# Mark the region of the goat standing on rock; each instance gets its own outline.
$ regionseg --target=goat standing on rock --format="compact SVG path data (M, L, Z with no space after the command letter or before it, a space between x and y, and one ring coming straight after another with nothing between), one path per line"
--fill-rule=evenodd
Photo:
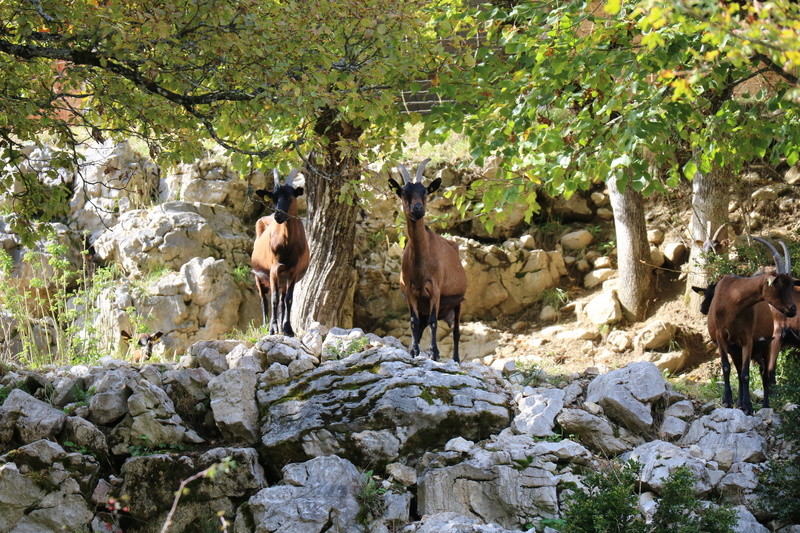
M285 336L295 336L290 323L291 310L295 285L304 275L309 265L310 255L304 227L298 216L297 199L303 192L303 187L293 187L291 183L300 170L295 168L288 176L281 186L278 171L274 170L274 191L259 190L255 193L263 199L270 198L275 207L275 214L260 218L256 224L256 234L251 261L253 271L262 306L263 323L267 324L268 296L271 296L271 313L269 321L269 335L277 334L279 326Z
M390 177L389 185L402 200L402 207L406 219L407 241L402 260L400 286L409 306L412 338L410 352L413 357L420 354L419 342L425 327L429 326L431 334L431 352L434 360L439 360L439 350L437 344L437 320L443 320L453 327L453 360L460 362L458 350L460 334L459 329L461 310L467 283L466 274L460 260L456 243L445 239L426 227L423 220L428 196L440 188L441 179L436 179L426 188L421 182L423 171L429 159L425 159L419 166L413 181L408 170L401 164L396 165L404 180L403 187Z
M790 260L787 253L783 266L775 249L763 239L755 239L768 246L773 253L776 265L776 273L770 273L748 277L742 277L727 275L720 279L713 290L713 294L708 313L708 331L713 342L717 345L720 355L724 380L723 406L733 407L730 379L730 357L736 367L739 380L738 405L747 415L753 412L749 391L749 370L754 344L757 339L757 319L756 304L763 301L771 307L787 317L795 317L797 309L793 299L794 281L790 273ZM768 361L763 361L762 372L768 367ZM765 392L765 405L768 405L768 388Z

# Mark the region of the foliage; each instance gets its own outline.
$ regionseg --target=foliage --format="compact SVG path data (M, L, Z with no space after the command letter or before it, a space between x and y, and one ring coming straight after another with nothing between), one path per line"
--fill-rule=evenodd
M501 177L488 185L501 195L480 207L485 214L517 198L530 198L530 190L542 187L553 195L569 195L600 180L616 179L622 189L629 186L645 195L719 166L735 170L755 159L797 162L800 100L791 97L797 90L797 79L790 73L795 57L789 52L764 61L771 44L786 50L780 34L796 26L798 7L782 0L768 12L773 30L759 46L760 56L742 54L736 47L742 42L712 24L741 25L744 32L755 26L751 16L730 16L739 4L650 0L625 3L611 0L601 10L596 3L574 0L555 2L545 0L484 5L469 13L456 12L448 19L455 29L477 39L474 52L443 72L435 89L449 105L439 107L425 121L424 136L445 135L450 128L470 139L472 157L481 165L488 156L501 155Z
M379 485L379 480L373 474L371 470L364 473L360 490L356 497L359 504L359 510L356 517L356 522L367 527L371 521L378 517L383 513L385 505L383 496L388 490Z
M732 531L736 523L736 515L734 511L726 507L713 505L703 506L696 496L693 489L695 478L687 467L682 466L676 469L665 482L657 509L653 517L652 523L647 525L644 531L653 532L704 533L724 533Z
M100 268L91 275L85 265L76 266L68 260L67 246L54 240L45 241L40 251L29 250L24 255L23 264L35 274L30 280L28 288L21 286L14 276L14 262L7 252L0 250L0 293L4 294L3 307L10 319L0 322L6 342L0 360L17 360L26 365L37 366L48 364L71 364L92 362L108 353L110 343L104 338L95 321L99 314L98 304L101 293L117 283L121 273L114 267ZM11 353L15 336L21 342L21 353Z
M570 296L569 292L558 287L554 287L543 290L542 295L541 302L543 306L550 306L559 311L564 305L570 301Z
M399 91L418 89L418 80L432 77L450 55L427 23L443 2L400 2L329 0L266 2L254 0L188 0L113 2L44 0L31 3L0 3L0 67L4 71L0 101L0 150L23 190L13 198L18 230L34 210L40 189L25 171L28 144L37 144L43 135L54 149L52 177L62 168L78 169L82 163L81 146L90 140L139 138L160 165L192 160L204 154L211 141L226 149L237 168L280 166L285 171L309 150L336 151L342 158L372 148L397 152L401 146L398 133L408 118L398 101ZM0 180L8 185L12 175L2 175Z
M788 457L773 457L768 462L766 471L762 473L759 489L762 497L761 501L766 511L775 516L782 522L796 523L800 521L800 468L798 464L797 450L800 444L800 390L797 386L800 375L800 349L790 348L782 351L779 361L775 402L776 406L786 406L781 413L782 423L776 430L792 446Z
M725 275L750 276L764 267L774 265L774 260L769 250L763 245L754 241L752 245L739 245L734 248L732 256L709 253L704 253L703 258L708 277L711 282L715 282ZM789 251L790 257L798 257L798 243L788 242L787 247ZM800 273L800 266L797 261L793 261L792 270L796 277ZM783 253L776 241L774 245Z
M350 340L346 339L336 340L332 343L323 347L323 358L343 359L348 357L351 355L364 351L370 344L369 338L365 336L360 336Z
M637 474L640 466L633 461L619 465L611 465L609 471L590 472L584 480L585 490L578 490L576 486L565 498L566 510L563 514L564 524L559 530L568 533L610 533L614 532L623 533L634 532L632 528L639 518L637 507Z
M635 460L622 464L612 464L608 470L588 473L584 481L585 489L579 490L575 485L572 492L566 496L566 509L561 523L550 525L560 531L567 533L669 533L673 532L688 533L723 533L732 531L736 521L735 512L727 507L711 505L706 507L698 500L693 490L695 478L686 467L679 467L665 480L658 506L651 523L647 524L637 510L638 492L638 473L641 467Z

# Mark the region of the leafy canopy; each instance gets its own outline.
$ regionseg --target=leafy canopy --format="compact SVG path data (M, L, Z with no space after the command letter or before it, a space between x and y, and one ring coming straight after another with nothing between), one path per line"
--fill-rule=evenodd
M735 170L756 159L793 164L798 160L800 135L796 78L788 72L796 63L796 49L783 45L784 34L797 28L797 5L780 1L759 10L719 2L666 2L657 0L596 2L533 0L512 5L484 6L465 17L462 12L450 19L455 29L475 38L475 52L441 75L438 92L453 105L439 108L426 124L426 135L444 135L451 128L468 136L478 164L493 155L501 156L506 171L515 171L519 177L497 182L503 198L529 197L531 189L542 185L553 194L568 194L614 177L622 188L629 186L646 194L719 166ZM502 205L500 201L484 205L488 211ZM746 36L761 34L763 43Z
M413 88L416 80L429 78L449 56L428 25L429 10L436 10L440 2L361 0L174 0L165 1L31 0L0 3L0 146L3 160L19 168L28 153L23 146L44 139L64 155L58 166L80 158L78 146L88 138L142 138L159 164L191 160L205 153L212 141L228 150L237 166L270 166L313 149L334 142L340 152L398 148L396 128L406 120L398 101L399 90ZM329 136L331 124L344 124L365 134L348 141Z

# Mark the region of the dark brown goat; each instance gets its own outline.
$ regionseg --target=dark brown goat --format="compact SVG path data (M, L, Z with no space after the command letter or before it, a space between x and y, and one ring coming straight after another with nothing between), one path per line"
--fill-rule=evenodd
M779 353L781 348L788 345L800 347L800 313L790 318L785 315L764 301L760 301L753 305L755 324L751 357L759 366L764 390L763 407L769 407L769 401L772 387L775 383L775 372ZM784 270L791 271L790 257L788 249L784 243L779 241L784 253L784 257L768 242L759 238L754 239L768 247L777 263L784 263ZM707 288L691 287L694 291L703 295L703 299L700 306L701 313L707 315L716 290L716 284L710 284ZM800 288L795 278L792 296L795 306L800 305ZM754 276L777 273L777 269L773 267L766 267L759 270Z
M437 344L437 320L443 320L453 327L453 359L459 363L459 350L461 305L466 291L467 281L465 270L461 264L456 243L443 238L425 226L424 221L427 197L440 187L442 179L436 179L426 189L421 182L423 170L429 160L425 159L419 166L413 181L406 167L400 164L396 166L405 180L402 187L393 179L389 179L389 185L402 200L402 207L406 219L407 241L402 260L400 285L409 307L412 337L410 352L414 357L420 354L419 343L425 327L429 326L431 334L431 352L434 360L439 360L439 350Z
M162 332L151 334L142 333L136 341L137 348L132 351L132 359L134 363L140 363L149 360L151 357L154 344L162 337ZM130 343L134 340L131 334L124 330L119 333L125 341Z
M277 334L279 328L284 335L295 336L290 323L291 310L295 285L304 275L309 265L310 253L303 224L298 216L297 198L303 194L303 187L293 187L291 183L300 170L295 168L287 177L284 184L280 184L278 172L274 171L275 182L273 191L259 190L255 193L263 199L269 198L275 206L275 213L261 218L256 222L256 237L251 258L251 263L262 306L263 323L267 324L268 297L271 297L271 312L269 320L269 335Z
M762 300L789 318L796 315L796 306L792 298L794 279L784 270L788 263L782 265L775 254L777 273L771 273L749 277L742 277L727 275L720 279L715 288L708 315L708 330L712 341L718 346L723 372L724 383L723 406L733 407L732 393L730 382L730 359L737 368L739 385L738 398L738 406L748 414L753 414L749 391L749 368L753 353L754 343L757 339L757 323L756 304ZM755 239L765 244L764 239ZM765 400L768 396L765 389Z

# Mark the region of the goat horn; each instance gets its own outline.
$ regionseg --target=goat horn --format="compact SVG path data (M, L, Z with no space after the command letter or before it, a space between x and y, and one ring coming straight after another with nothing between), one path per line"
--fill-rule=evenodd
M277 169L273 169L274 185L274 191L278 189L280 185L280 175Z
M785 256L785 274L791 274L791 260L789 251L787 245L782 241L778 241L782 248Z
M711 220L708 220L706 226L706 239L710 239L711 237L712 231L711 233L712 226L712 224Z
M717 237L718 238L720 233L724 227L728 225L728 222L724 222L726 223L721 224L716 231L711 239L713 241L717 241ZM710 235L710 230L709 232ZM709 228L710 229L710 225Z
M770 243L764 239L757 237L753 237L753 240L765 245L769 249L773 256L778 275L783 273L781 265L781 257L779 253L775 247Z
M412 180L408 170L407 169L403 164L399 163L398 162L397 167L403 177L404 183L405 184L412 183Z
M284 184L290 186L292 185L294 179L300 171L299 167L294 169L292 169L292 170L286 178Z
M415 181L416 183L420 183L422 182L423 172L425 167L430 160L430 158L427 158L421 162L418 167L417 170L415 177Z

